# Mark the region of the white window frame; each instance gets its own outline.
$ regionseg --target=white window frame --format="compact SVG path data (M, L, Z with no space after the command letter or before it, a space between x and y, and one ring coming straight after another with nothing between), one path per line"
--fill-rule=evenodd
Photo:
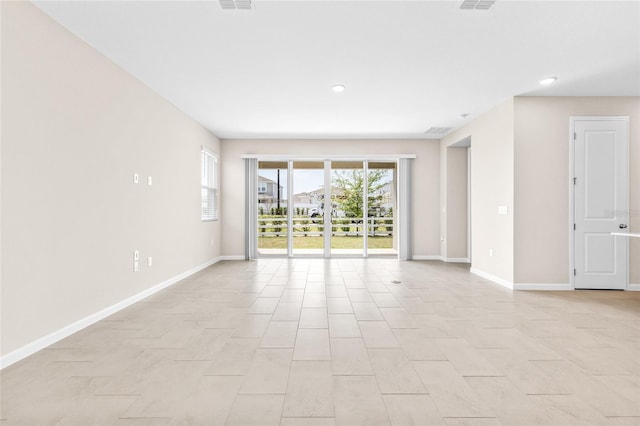
M267 182L258 182L258 193L260 194L264 194L268 193L268 187Z
M201 219L203 222L208 221L217 221L219 208L218 199L218 183L219 179L218 156L211 151L203 147L201 150ZM207 175L207 168L211 170Z

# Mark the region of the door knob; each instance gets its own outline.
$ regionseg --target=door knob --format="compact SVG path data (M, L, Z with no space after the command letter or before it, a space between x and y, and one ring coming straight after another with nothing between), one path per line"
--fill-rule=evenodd
M628 227L627 226L626 224L620 224L619 227L620 229L624 229Z

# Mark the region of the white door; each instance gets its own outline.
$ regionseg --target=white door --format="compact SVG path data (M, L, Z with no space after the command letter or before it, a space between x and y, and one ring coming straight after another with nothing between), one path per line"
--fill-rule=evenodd
M574 287L578 289L626 289L627 283L628 238L612 236L612 232L625 232L628 222L628 118L591 118L572 118L574 146L574 221L575 225L574 238Z

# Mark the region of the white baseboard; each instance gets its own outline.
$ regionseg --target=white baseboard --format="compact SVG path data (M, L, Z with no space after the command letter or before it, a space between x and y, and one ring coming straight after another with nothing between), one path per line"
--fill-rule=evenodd
M442 256L438 255L414 255L411 260L437 260L449 263L470 263L470 260L467 258L446 258Z
M226 256L221 256L217 259L220 261L228 261L245 260L245 256L243 255L224 255Z
M124 300L77 321L17 349L1 357L0 358L0 369L7 367L85 328L111 315L170 286L222 260L222 257L218 257L188 270Z
M470 263L470 259L466 258L447 258L443 261L450 263Z
M498 277L475 268L471 267L470 272L481 277L498 284L512 290L514 289L513 283Z
M438 260L442 261L443 259L443 257L439 255L413 255L412 258L412 260Z
M636 284L632 283L630 285L629 283L627 290L630 291L640 291L640 283Z
M515 290L533 290L556 291L562 291L573 290L571 284L567 283L517 283L513 286Z

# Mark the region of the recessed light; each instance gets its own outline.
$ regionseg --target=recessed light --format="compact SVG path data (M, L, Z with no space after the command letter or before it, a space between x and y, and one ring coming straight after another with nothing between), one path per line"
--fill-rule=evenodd
M542 85L548 85L554 83L558 78L554 76L550 76L541 80L539 83Z
M332 91L336 93L340 93L344 91L345 90L345 86L341 84L337 84L332 86Z
M460 114L459 117L459 118L464 119L468 118L470 115L470 113L462 113L464 114Z

